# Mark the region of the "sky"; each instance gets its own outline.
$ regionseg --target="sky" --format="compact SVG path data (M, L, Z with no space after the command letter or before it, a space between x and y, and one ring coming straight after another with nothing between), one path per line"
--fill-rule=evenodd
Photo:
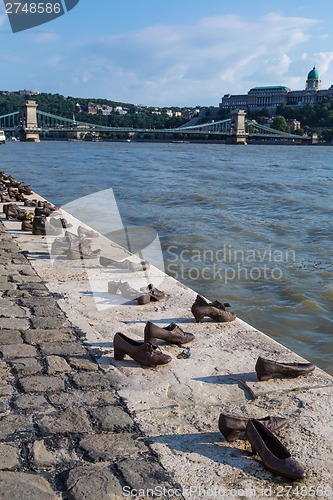
M285 85L294 90L304 89L308 72L315 66L319 72L323 89L329 88L333 83L333 0L310 1L270 0L233 1L217 0L128 0L120 2L113 0L80 0L76 7L57 19L29 30L13 33L5 12L4 1L0 0L0 73L1 77L0 90L30 89L80 98L104 98L116 101L151 106L218 106L224 94L247 93L252 87L266 85Z

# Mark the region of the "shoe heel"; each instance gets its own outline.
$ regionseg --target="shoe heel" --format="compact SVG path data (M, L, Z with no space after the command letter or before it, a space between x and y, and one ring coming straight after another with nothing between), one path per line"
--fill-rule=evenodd
M115 348L114 349L114 359L117 360L123 360L125 357L125 353L119 349Z
M267 381L271 379L272 378L272 374L268 374L262 373L261 374L257 374L257 377L259 381Z
M225 438L228 442L234 441L238 439L239 439L240 435L240 431L239 431L232 429L225 429L223 432L223 434Z
M197 311L192 311L192 313L194 316L196 323L201 323L204 317L204 315L203 315Z

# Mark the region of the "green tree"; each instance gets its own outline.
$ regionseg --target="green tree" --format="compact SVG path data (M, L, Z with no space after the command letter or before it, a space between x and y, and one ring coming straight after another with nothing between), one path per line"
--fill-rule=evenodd
M284 132L290 132L290 128L286 122L286 120L283 116L279 115L275 117L271 126L271 128Z

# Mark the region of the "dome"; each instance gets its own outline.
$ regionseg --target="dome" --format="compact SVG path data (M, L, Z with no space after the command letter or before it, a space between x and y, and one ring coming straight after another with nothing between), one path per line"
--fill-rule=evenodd
M316 68L314 66L313 68L308 74L308 79L319 79L319 74Z

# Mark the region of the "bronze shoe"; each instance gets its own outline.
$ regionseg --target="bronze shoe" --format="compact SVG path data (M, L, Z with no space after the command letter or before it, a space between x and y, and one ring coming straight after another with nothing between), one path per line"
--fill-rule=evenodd
M232 321L236 319L236 314L233 312L226 311L225 307L230 307L230 303L223 303L216 301L210 303L200 295L197 295L196 299L191 308L191 311L195 318L196 322L202 322L205 317L209 317L217 322L228 322Z
M101 256L100 259L100 264L104 267L113 267L119 269L124 269L130 272L134 272L143 271L147 270L150 266L150 264L145 261L137 262L133 262L128 259L126 259L123 261L117 261L113 259Z
M306 475L304 470L298 462L293 458L287 449L272 432L259 421L255 419L249 419L246 428L245 434L251 445L253 453L258 453L265 467L270 471L280 476L286 477L293 480L303 479Z
M77 231L79 238L96 238L100 236L99 233L91 229L83 227L84 226L79 226Z
M165 298L165 293L155 288L153 284L149 284L146 292L137 298L137 302L139 305L143 305L148 303L150 302L154 302L159 301Z
M183 331L179 326L172 322L169 326L162 328L152 322L148 321L145 327L144 334L144 338L145 342L149 342L155 345L156 343L156 339L161 339L167 342L181 346L181 345L192 341L195 337L192 333L188 333Z
M114 351L114 359L119 360L124 359L125 355L129 356L141 365L151 366L164 365L169 363L172 359L171 357L165 354L157 347L148 342L142 342L131 339L122 333L117 332L114 337L113 343Z
M297 377L302 375L306 375L314 371L315 365L311 363L282 363L266 359L259 356L255 366L256 371L258 380L262 381L266 381L272 378L273 374L279 374L283 375L287 377Z
M218 425L220 431L228 442L233 441L239 438L241 432L245 431L249 419L247 418L236 417L228 415L221 413L219 418ZM267 428L272 431L276 430L282 427L287 424L287 419L282 417L275 417L267 416L257 420L263 424Z
M140 294L141 293L131 287L128 282L120 282L122 281L116 282L111 281L109 282L108 283L108 293L115 295L120 291L120 295L127 299L132 300L133 300L137 299Z

